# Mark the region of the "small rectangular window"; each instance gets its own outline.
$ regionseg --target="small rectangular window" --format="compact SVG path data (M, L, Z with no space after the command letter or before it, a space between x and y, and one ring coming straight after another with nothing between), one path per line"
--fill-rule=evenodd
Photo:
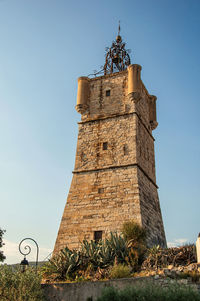
M106 90L106 97L110 96L110 90Z
M98 193L103 193L104 189L102 188L98 188Z
M107 142L103 142L103 150L107 150L108 146L108 143Z
M100 240L102 239L102 231L94 231L94 240L96 243Z

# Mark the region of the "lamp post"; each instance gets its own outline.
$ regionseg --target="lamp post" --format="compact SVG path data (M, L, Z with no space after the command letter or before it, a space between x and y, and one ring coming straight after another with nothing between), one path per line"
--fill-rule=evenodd
M34 239L30 238L25 238L20 242L19 247L19 251L23 256L24 254L24 258L21 262L20 265L22 268L22 272L24 272L29 264L27 258L26 260L26 256L30 254L31 252L31 247L29 245L25 245L24 248L24 249L28 251L23 252L21 248L22 243L26 240L30 240L34 242L36 246L36 274L37 272L38 263L39 247L37 243Z
M197 258L197 263L200 264L200 233L199 234L196 242L196 246Z

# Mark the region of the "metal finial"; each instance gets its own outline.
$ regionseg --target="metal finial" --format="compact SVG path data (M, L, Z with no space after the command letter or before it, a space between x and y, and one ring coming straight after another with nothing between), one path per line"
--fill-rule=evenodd
M120 34L120 30L121 30L120 26L120 22L119 20L118 33L118 37Z
M129 51L125 49L125 44L122 40L120 33L121 28L120 27L120 22L119 20L118 33L118 34L116 38L116 41L113 42L111 47L107 49L106 50L106 61L104 67L104 75L118 71L122 71L126 69L130 63L131 63L130 58L128 53Z

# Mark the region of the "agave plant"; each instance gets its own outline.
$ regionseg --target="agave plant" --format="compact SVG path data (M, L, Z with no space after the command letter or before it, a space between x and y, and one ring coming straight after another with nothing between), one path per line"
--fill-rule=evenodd
M81 267L82 263L82 257L80 252L75 250L73 250L69 256L68 266L66 271L66 275L69 275L70 276Z
M85 239L82 243L81 247L81 251L80 251L82 255L85 259L86 262L88 262L88 264L91 264L95 271L99 266L100 252L100 247L101 243L100 240L97 244L96 242L92 240L89 242L86 240Z
M102 268L106 268L109 266L113 265L115 260L116 259L118 263L126 263L126 258L128 255L128 250L126 245L126 241L124 240L122 236L121 236L116 233L111 233L109 238L108 238L104 240L100 240L97 244L94 240L89 242L86 240L83 241L81 251L83 257L87 258L88 261L93 267L95 271L98 267Z
M42 268L43 276L49 278L49 277L54 280L63 280L67 278L65 277L72 277L74 272L75 272L81 267L82 263L82 257L80 251L72 250L66 247L65 249L61 250L59 254L55 256L46 263Z
M110 236L110 237L107 241L107 242L109 245L111 250L112 256L113 257L116 259L117 263L125 263L127 262L128 250L126 242L124 238L116 233L112 233L111 231Z
M109 266L113 265L115 258L114 253L112 251L111 247L109 243L109 240L106 239L105 241L102 240L100 244L99 242L99 267L104 269L105 268L109 267Z
M142 245L135 242L135 240L131 240L127 242L124 237L116 233L110 233L110 236L104 240L101 240L97 243L92 240L90 242L86 240L83 241L80 250L71 250L67 247L61 251L58 255L51 259L47 264L43 266L43 275L48 278L55 280L64 280L67 278L75 278L77 272L83 272L89 269L96 271L99 269L105 269L109 267L115 265L113 263L130 265L134 268L136 268L140 262L141 254L143 254Z

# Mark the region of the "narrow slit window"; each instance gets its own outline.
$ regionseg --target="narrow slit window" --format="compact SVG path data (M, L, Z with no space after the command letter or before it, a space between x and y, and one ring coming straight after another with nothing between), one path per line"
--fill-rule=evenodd
M110 95L110 90L106 90L106 97L109 97Z
M107 150L108 146L108 142L103 142L103 150Z
M124 155L128 155L128 146L125 144L123 147L123 149Z
M94 231L94 240L97 244L98 242L98 241L102 239L102 231Z

